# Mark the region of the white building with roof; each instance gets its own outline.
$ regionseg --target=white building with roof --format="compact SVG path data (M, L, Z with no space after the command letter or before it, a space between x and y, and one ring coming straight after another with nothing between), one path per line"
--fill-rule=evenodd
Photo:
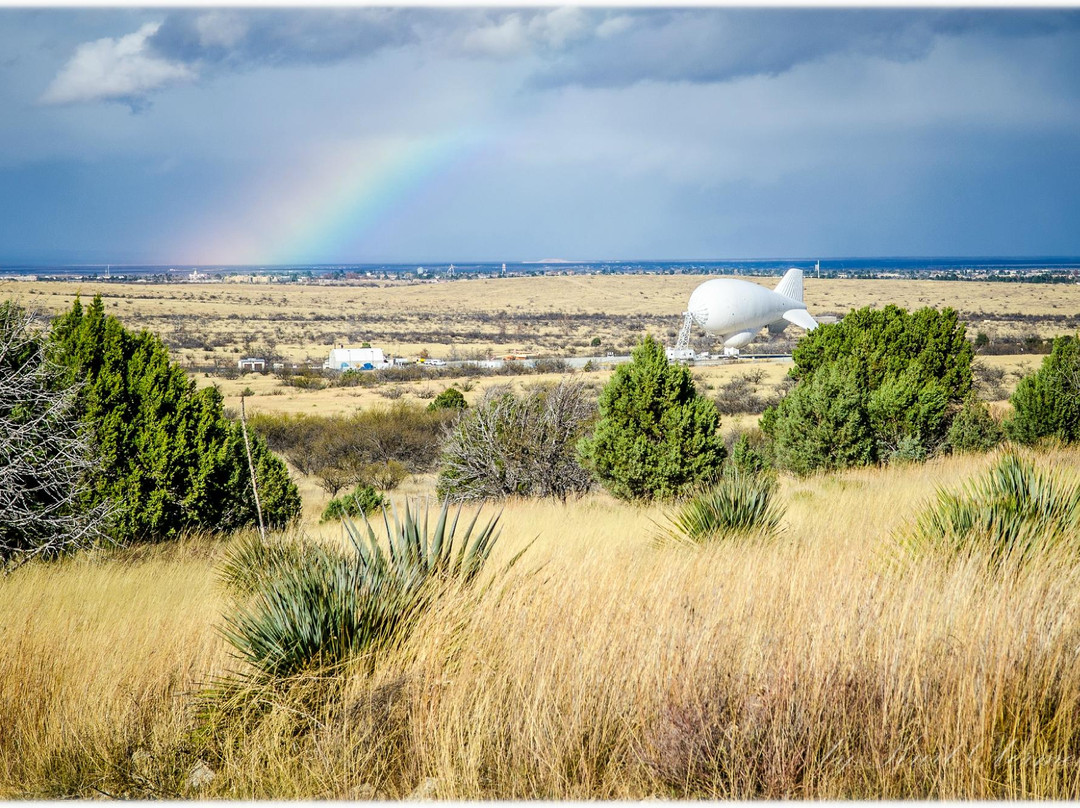
M328 361L323 364L324 369L341 370L374 370L389 367L391 363L386 359L381 348L347 348L340 346L331 350Z

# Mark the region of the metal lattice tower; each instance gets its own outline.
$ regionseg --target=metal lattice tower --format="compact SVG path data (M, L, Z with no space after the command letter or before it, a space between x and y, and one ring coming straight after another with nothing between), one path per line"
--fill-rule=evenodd
M694 320L692 315L688 310L684 315L683 323L679 332L675 348L676 351L689 349L690 335Z

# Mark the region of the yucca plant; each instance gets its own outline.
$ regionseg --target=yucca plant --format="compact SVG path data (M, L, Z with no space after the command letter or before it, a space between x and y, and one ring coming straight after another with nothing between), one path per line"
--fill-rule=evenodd
M462 531L458 531L462 508L458 506L450 522L450 502L448 498L443 502L434 528L429 530L429 510L426 504L422 516L418 510L414 513L406 501L403 519L391 503L391 515L383 508L383 520L387 541L385 550L371 523L364 516L364 530L347 518L344 523L360 564L373 576L391 575L405 590L414 591L427 582L455 579L462 583L470 583L482 569L499 535L497 528L500 514L478 529L479 509Z
M951 555L978 549L987 550L994 561L1010 556L1025 558L1040 548L1077 540L1077 530L1080 525L1080 489L1064 482L1054 475L1035 468L1033 464L1009 452L982 477L970 482L958 494L939 489L935 501L920 514L911 535L904 543L915 555L930 550L943 550Z
M481 571L498 537L498 515L478 529L479 511L459 531L460 506L450 519L449 502L443 504L433 529L429 529L429 507L414 511L407 503L403 520L393 510L393 524L384 509L385 546L365 517L365 530L349 520L344 521L352 546L351 552L339 553L306 541L299 550L273 546L256 548L246 541L230 556L221 574L249 596L235 602L226 616L222 634L263 680L278 680L313 671L330 668L405 639L422 608L448 583L471 584ZM244 565L266 563L273 568L263 571L245 570Z
M757 475L731 470L711 486L695 494L677 505L668 515L668 525L658 538L662 542L689 543L699 545L725 539L766 537L775 534L779 529L784 510L775 500L776 481L771 475Z
M326 552L302 559L299 564L266 581L247 602L238 605L228 617L222 633L244 659L266 678L277 679L291 677L306 671L333 667L355 656L376 650L395 638L409 611L409 601L391 578L365 578L362 568L349 557Z
M256 531L243 531L231 544L217 570L218 579L235 595L246 596L258 591L266 582L279 576L283 573L313 564L319 564L326 551L320 546L304 539L300 534L272 534L264 541Z

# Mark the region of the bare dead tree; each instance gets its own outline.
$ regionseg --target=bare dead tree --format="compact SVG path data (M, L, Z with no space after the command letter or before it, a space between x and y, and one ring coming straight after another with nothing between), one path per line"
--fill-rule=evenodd
M33 558L54 556L91 543L101 537L107 506L84 508L83 493L87 475L95 466L86 437L73 410L76 388L61 384L61 370L47 359L43 339L44 319L8 302L0 303L0 569L8 571Z

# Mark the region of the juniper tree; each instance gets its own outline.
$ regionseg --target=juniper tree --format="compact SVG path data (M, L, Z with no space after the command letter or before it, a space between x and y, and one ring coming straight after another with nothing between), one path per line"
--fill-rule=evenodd
M1052 437L1067 442L1080 441L1080 336L1064 336L1054 340L1051 353L1043 361L1038 371L1021 379L1011 398L1015 414L1004 424L1009 437L1021 443L1032 443L1041 438Z
M153 541L174 536L186 529L230 530L257 521L241 426L224 418L221 394L213 387L200 390L170 358L163 342L150 332L128 332L115 317L106 316L100 295L85 310L77 299L71 311L56 319L52 334L52 354L66 367L70 381L79 385L74 407L91 434L101 464L91 477L89 501L112 503L114 514L112 531L120 542ZM283 462L271 453L262 439L256 437L251 448L265 517L270 525L282 525L299 513L301 500Z
M774 443L776 465L801 473L893 460L925 458L948 446L947 438L951 422L973 389L972 348L965 335L965 327L954 310L925 308L911 313L890 304L880 311L868 307L848 313L839 323L822 325L802 338L793 353L795 389L762 416L761 429Z
M599 397L599 420L592 435L579 444L580 457L612 495L625 499L671 498L685 493L716 474L720 469L726 453L719 431L720 418L715 403L698 395L689 369L668 362L663 346L648 335L633 352L631 363L620 364Z

